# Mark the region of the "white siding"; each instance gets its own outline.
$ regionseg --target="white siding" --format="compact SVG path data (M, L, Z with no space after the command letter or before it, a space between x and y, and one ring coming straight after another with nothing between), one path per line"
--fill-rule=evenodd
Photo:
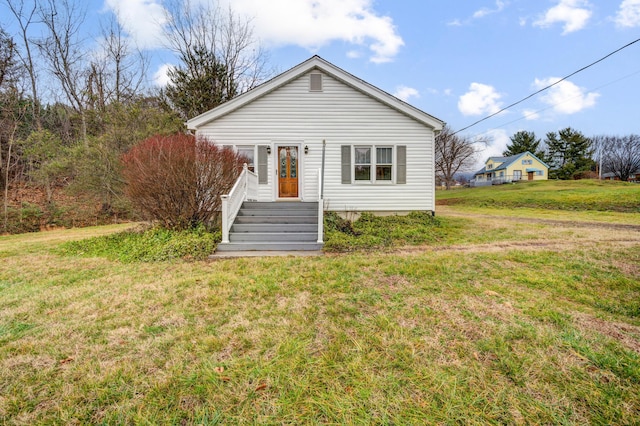
M198 133L219 144L241 144L270 145L269 168L269 184L260 186L260 201L273 201L276 196L276 144L290 142L300 145L301 197L308 202L317 198L317 176L321 163L322 141L326 139L325 204L329 210L364 211L392 211L435 210L433 156L434 135L432 130L419 122L327 75L323 74L323 87L321 92L309 92L309 74L305 74L270 93L230 113L200 127ZM407 145L407 184L367 183L341 184L341 145ZM309 154L304 154L304 146L309 146ZM395 149L394 151L394 182L395 178Z

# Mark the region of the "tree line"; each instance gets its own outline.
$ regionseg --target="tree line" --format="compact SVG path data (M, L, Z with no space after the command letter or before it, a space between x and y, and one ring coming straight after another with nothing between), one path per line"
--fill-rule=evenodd
M620 136L616 135L601 135L588 137L579 131L569 127L555 132L548 132L544 140L540 139L531 131L518 131L510 137L510 141L502 155L506 157L529 151L549 166L549 178L562 180L600 177L603 173L609 173L622 181L627 181L640 172L640 135L634 134ZM446 127L437 137L435 146L436 174L439 180L449 189L458 174L472 171L483 149L489 142L489 138L474 138L454 133L450 128Z
M267 65L267 56L255 39L249 21L239 18L229 9L197 2L175 0L165 3L164 47L175 54L178 64L168 70L169 84L163 88L155 88L147 78L150 58L129 39L113 16L102 21L98 32L91 34L85 3L66 0L0 0L0 5L11 15L12 27L0 27L0 185L2 200L2 231L11 231L12 223L22 222L28 213L34 211L40 224L72 213L63 211L56 195L62 191L81 200L80 204L96 206L95 217L127 216L131 214L131 202L125 197L122 156L138 143L154 135L167 135L184 132L184 120L200 114L252 88L273 74ZM33 206L33 197L24 197L24 193L43 193L41 207Z

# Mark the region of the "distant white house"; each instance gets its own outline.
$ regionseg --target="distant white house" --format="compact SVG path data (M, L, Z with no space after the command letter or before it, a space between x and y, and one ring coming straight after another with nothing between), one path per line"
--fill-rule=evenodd
M257 201L268 202L287 201L316 202L322 193L324 210L343 211L403 212L416 210L435 211L434 137L443 128L443 122L358 78L319 57L315 56L254 89L199 116L186 121L187 128L217 144L231 146L252 160L248 167L257 174Z

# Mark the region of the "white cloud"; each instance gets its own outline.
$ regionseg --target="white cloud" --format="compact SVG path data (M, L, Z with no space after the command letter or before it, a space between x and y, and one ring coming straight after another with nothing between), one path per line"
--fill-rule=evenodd
M419 98L420 96L419 92L415 89L410 87L404 86L398 86L395 91L393 95L398 98L406 102L412 97Z
M488 15L501 12L507 4L505 2L500 0L496 0L496 9L484 8L482 8L477 11L473 14L473 18L477 19L482 18Z
M500 110L501 103L499 101L501 96L492 86L474 82L470 86L469 91L465 94L459 97L458 108L463 115L473 115L492 114Z
M597 93L587 93L585 89L580 87L569 81L564 80L549 89L541 97L541 101L553 108L554 112L562 114L573 114L595 105L597 99L600 95ZM553 76L545 79L535 79L534 84L535 88L539 90L561 79Z
M226 0L237 13L253 18L255 34L267 43L277 45L296 45L311 49L315 49L334 41L342 41L359 46L367 46L371 53L370 60L375 63L391 62L404 43L390 17L378 14L374 9L372 0Z
M105 0L106 7L112 11L116 16L119 23L140 48L147 49L152 49L162 47L162 26L166 21L166 12L162 5L156 0Z
M522 111L523 118L529 121L536 120L540 119L540 114L536 111L534 110L526 109Z
M478 10L473 13L471 17L466 19L463 22L459 19L455 19L447 23L448 26L457 26L457 27L471 24L472 21L476 19L481 19L489 15L501 12L506 6L507 6L508 2L501 0L495 0L495 9L485 7Z
M640 26L640 0L624 0L621 4L617 14L615 18L616 25L619 27L628 27L630 28Z
M583 29L586 25L592 14L589 3L585 0L560 0L557 5L547 10L543 17L532 24L535 26L546 28L556 23L564 23L563 28L563 35Z
M153 81L156 86L163 87L167 85L170 81L167 73L172 66L171 64L162 64L158 69L153 76Z
M505 129L494 129L482 134L481 137L488 140L487 144L476 143L475 146L479 153L478 159L476 165L476 171L482 168L489 157L501 157L503 151L505 151L507 146L510 142L510 138Z

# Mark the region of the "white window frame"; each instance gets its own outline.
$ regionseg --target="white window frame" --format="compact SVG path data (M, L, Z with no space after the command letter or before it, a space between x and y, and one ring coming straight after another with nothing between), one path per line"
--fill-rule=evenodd
M375 168L373 171L373 178L376 183L394 183L394 166L393 168L394 160L394 151L393 146L387 146L381 145L383 146L375 146ZM391 162L389 163L385 162L385 163L380 162L378 158L378 149L391 149ZM391 168L390 179L384 179L378 180L377 175L377 170L379 166L383 167L388 166Z
M256 145L244 144L237 144L239 145L234 145L235 152L240 155L241 150L249 150L249 149L253 151L253 155L252 162L247 164L250 171L255 172L256 172Z
M351 164L352 176L352 184L359 184L369 185L373 184L384 185L395 184L396 180L396 176L397 162L395 145L386 144L374 145L364 145L352 145L352 160ZM356 148L366 148L370 150L370 163L356 163ZM377 148L391 148L391 163L378 163L377 154ZM380 166L391 166L391 180L379 180L376 178L377 174L377 167ZM368 180L356 180L356 167L369 165L369 174L370 176Z

